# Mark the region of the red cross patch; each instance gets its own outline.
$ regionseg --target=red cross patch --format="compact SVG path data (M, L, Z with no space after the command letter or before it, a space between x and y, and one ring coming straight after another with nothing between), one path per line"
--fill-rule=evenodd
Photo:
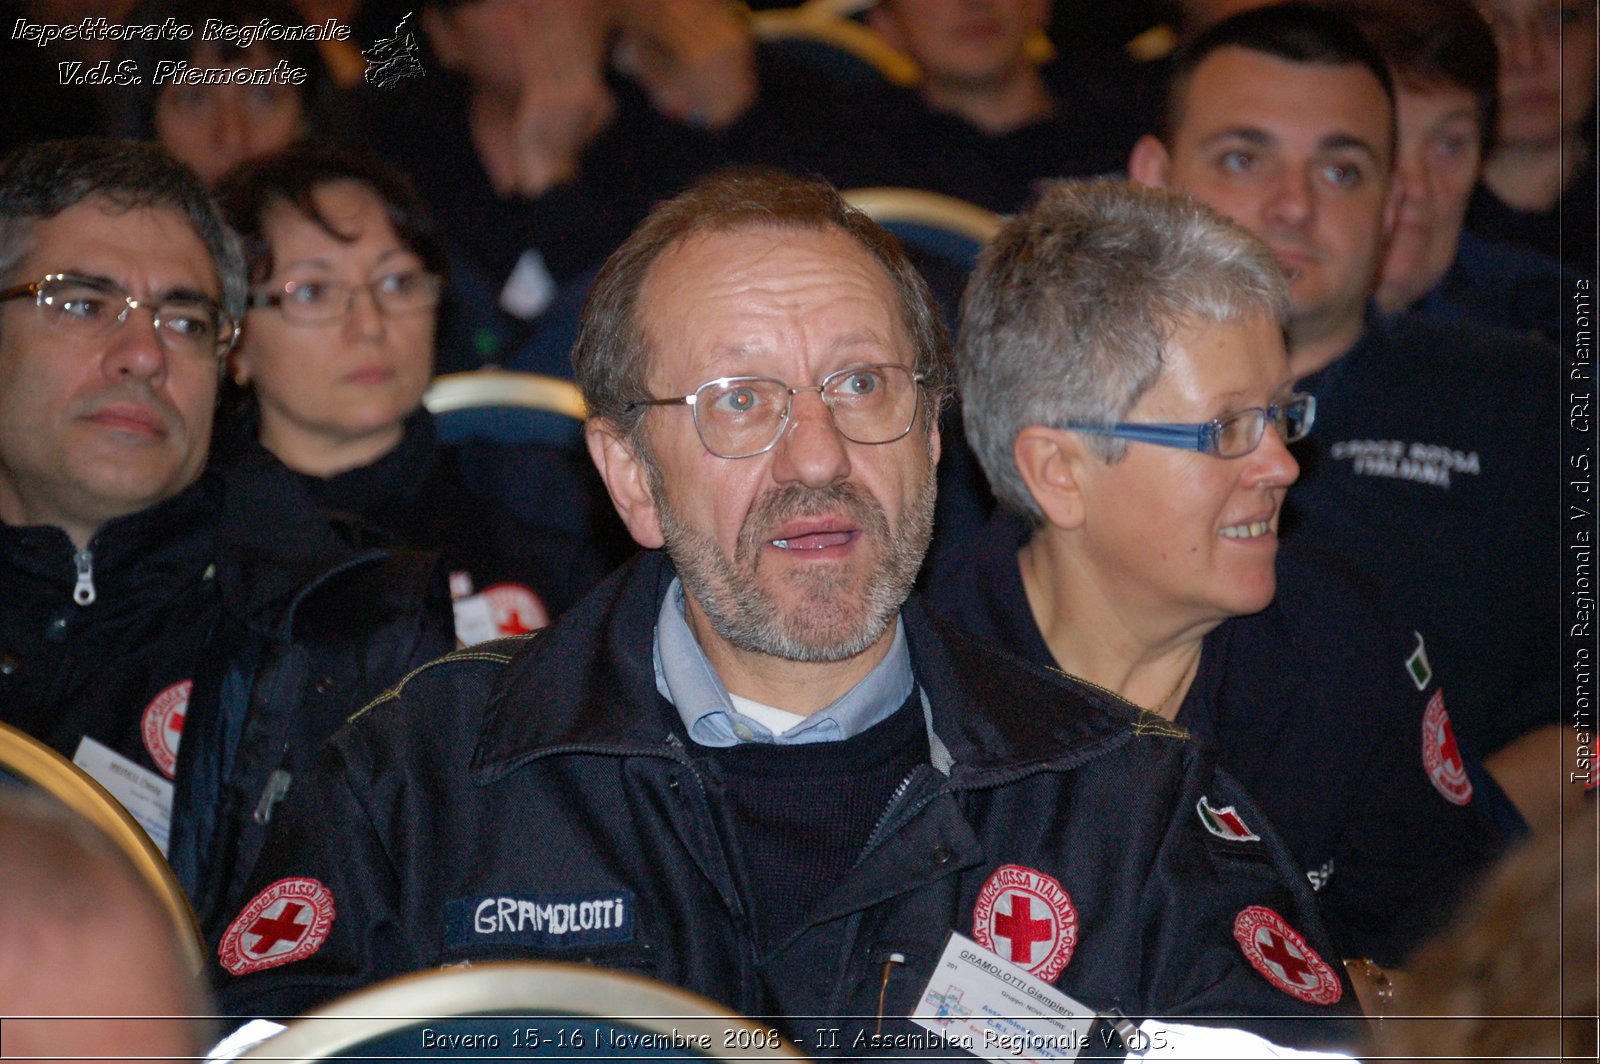
M314 954L327 938L335 915L333 895L323 884L314 878L302 877L282 879L270 885L252 900L226 930L218 947L218 956L223 967L236 976L301 960Z
M1053 982L1070 961L1078 938L1078 917L1070 897L1055 878L1025 867L1007 864L997 869L982 886L973 912L973 937L979 944L1046 982Z
M168 779L174 778L178 749L193 684L191 680L184 680L170 686L158 693L142 714L141 731L145 748L154 763Z
M499 583L485 588L481 593L488 604L494 622L501 636L519 635L544 627L550 623L549 613L539 596L526 586L515 583Z
M1428 704L1422 723L1422 746L1424 766L1433 785L1445 799L1456 805L1468 805L1472 799L1473 789L1455 739L1445 707L1442 688L1435 691Z
M1332 1005L1342 998L1342 987L1338 975L1274 910L1261 906L1251 906L1240 912L1235 919L1233 933L1245 956L1254 968L1275 986L1294 997L1314 1005Z

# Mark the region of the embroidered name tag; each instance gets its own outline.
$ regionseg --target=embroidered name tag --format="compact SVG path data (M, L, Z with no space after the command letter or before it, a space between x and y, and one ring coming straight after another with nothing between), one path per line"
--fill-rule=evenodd
M507 945L546 949L571 949L633 940L635 899L630 891L533 895L499 895L454 899L446 905L446 946L453 948L487 945Z

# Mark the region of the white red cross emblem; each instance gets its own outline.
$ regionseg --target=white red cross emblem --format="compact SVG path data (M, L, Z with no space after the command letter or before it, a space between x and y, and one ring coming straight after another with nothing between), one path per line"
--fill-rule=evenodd
M1337 974L1275 911L1263 906L1251 906L1240 912L1235 919L1233 933L1245 956L1254 968L1276 987L1301 1000L1316 1005L1332 1005L1342 998L1342 985Z
M1443 690L1435 691L1427 706L1422 725L1422 747L1424 767L1433 785L1445 799L1456 805L1468 805L1472 799L1473 789L1455 739L1443 698Z
M250 902L223 934L217 954L223 967L235 976L301 960L314 954L326 939L335 916L333 895L320 881L307 877L281 879L265 889Z
M501 636L520 635L543 627L551 623L547 608L537 594L524 585L515 583L500 583L484 588L481 594L489 607L492 618Z
M1046 982L1054 981L1072 958L1078 935L1078 917L1070 897L1057 880L1041 872L1016 865L1002 865L988 879L981 889L973 913L973 937L979 944Z
M153 762L169 780L174 778L178 747L181 740L188 704L193 685L192 680L183 680L162 690L144 710L141 720L141 732L144 745Z

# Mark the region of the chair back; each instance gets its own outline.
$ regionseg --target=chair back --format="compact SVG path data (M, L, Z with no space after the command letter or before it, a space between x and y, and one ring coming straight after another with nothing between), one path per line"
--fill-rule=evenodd
M434 416L442 443L457 444L471 439L513 444L532 443L567 449L576 448L587 409L580 392L571 381L529 372L489 369L443 375L435 379L424 395L424 405Z
M978 253L998 231L1002 223L1001 217L993 212L961 199L921 189L894 187L874 187L848 190L842 193L845 200L908 242L974 266Z
M893 187L874 187L845 190L843 197L896 236L929 285L943 313L948 326L954 334L963 289L981 251L1002 225L999 215L966 201L921 189Z
M879 80L903 87L915 86L921 79L920 69L911 57L888 44L880 35L862 23L807 4L798 8L762 10L751 15L751 30L757 41L776 47L803 66L844 83Z

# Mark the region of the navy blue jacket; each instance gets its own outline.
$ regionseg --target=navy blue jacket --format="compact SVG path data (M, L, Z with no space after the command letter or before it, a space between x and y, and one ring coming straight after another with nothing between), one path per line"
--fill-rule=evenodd
M1489 240L1465 230L1461 234L1457 255L1442 280L1410 310L1422 317L1438 321L1491 326L1519 332L1535 332L1550 343L1559 343L1567 288L1562 285L1562 263L1521 246Z
M1388 321L1371 320L1355 348L1299 385L1318 399L1316 430L1291 449L1302 471L1283 508L1283 537L1341 555L1381 581L1389 601L1425 628L1431 660L1452 683L1450 711L1464 748L1482 758L1538 726L1558 723L1561 412L1560 355L1556 348L1523 334L1422 320L1414 315Z
M1259 614L1228 619L1206 636L1197 674L1174 721L1214 750L1219 763L1254 797L1315 889L1327 925L1343 957L1372 957L1391 965L1447 920L1459 895L1503 848L1500 820L1519 821L1504 794L1477 766L1464 759L1468 782L1444 775L1436 786L1424 756L1424 718L1435 695L1444 708L1443 688L1433 675L1421 683L1406 666L1421 638L1391 622L1368 581L1330 556L1286 547L1279 552L1277 598ZM1017 552L1031 534L1021 519L999 511L964 560L937 573L927 596L931 608L973 633L1041 666L1056 665L1025 599Z
M72 597L78 574L73 546L61 528L0 526L0 717L71 757L85 735L175 783L169 858L204 927L232 913L278 802L326 738L355 710L416 666L455 647L443 575L432 556L357 547L324 519L290 473L264 455L203 479L173 499L103 526L88 545L95 600L79 606ZM187 682L187 706L178 698L176 755L162 745L150 708Z
M816 1028L872 1029L883 991L884 1032L914 1030L905 1018L926 988L949 930L972 935L981 888L1006 865L1055 878L1076 909L1078 941L1056 984L1085 1003L1134 1015L1213 1016L1297 1044L1348 1037L1356 1004L1334 959L1323 984L1338 1004L1314 1005L1279 990L1245 960L1233 927L1252 905L1273 909L1323 957L1332 958L1308 888L1271 832L1258 842L1225 841L1208 833L1195 811L1202 796L1262 819L1234 782L1216 771L1200 746L1111 696L1000 655L930 618L913 599L902 612L929 733L929 759L905 779L852 871L785 940L762 952L755 947L750 900L676 711L657 693L651 653L656 617L673 569L658 551L632 562L551 627L531 636L483 644L422 668L344 728L278 822L255 878L256 897L222 938L217 956L242 978L219 974L223 1006L234 1014L288 1014L395 974L465 960L519 958L581 961L639 972L699 993L748 1016L771 1017L805 1050L817 1052ZM597 916L592 930L500 921L494 914L568 903Z
M584 541L559 529L519 521L498 499L477 489L470 481L462 449L440 445L433 417L421 408L406 420L403 438L396 448L368 465L325 478L301 475L299 479L324 511L348 515L393 535L404 547L437 553L453 575L465 574L474 593L502 583L520 586L534 593L552 617L564 612L606 574L597 556Z

